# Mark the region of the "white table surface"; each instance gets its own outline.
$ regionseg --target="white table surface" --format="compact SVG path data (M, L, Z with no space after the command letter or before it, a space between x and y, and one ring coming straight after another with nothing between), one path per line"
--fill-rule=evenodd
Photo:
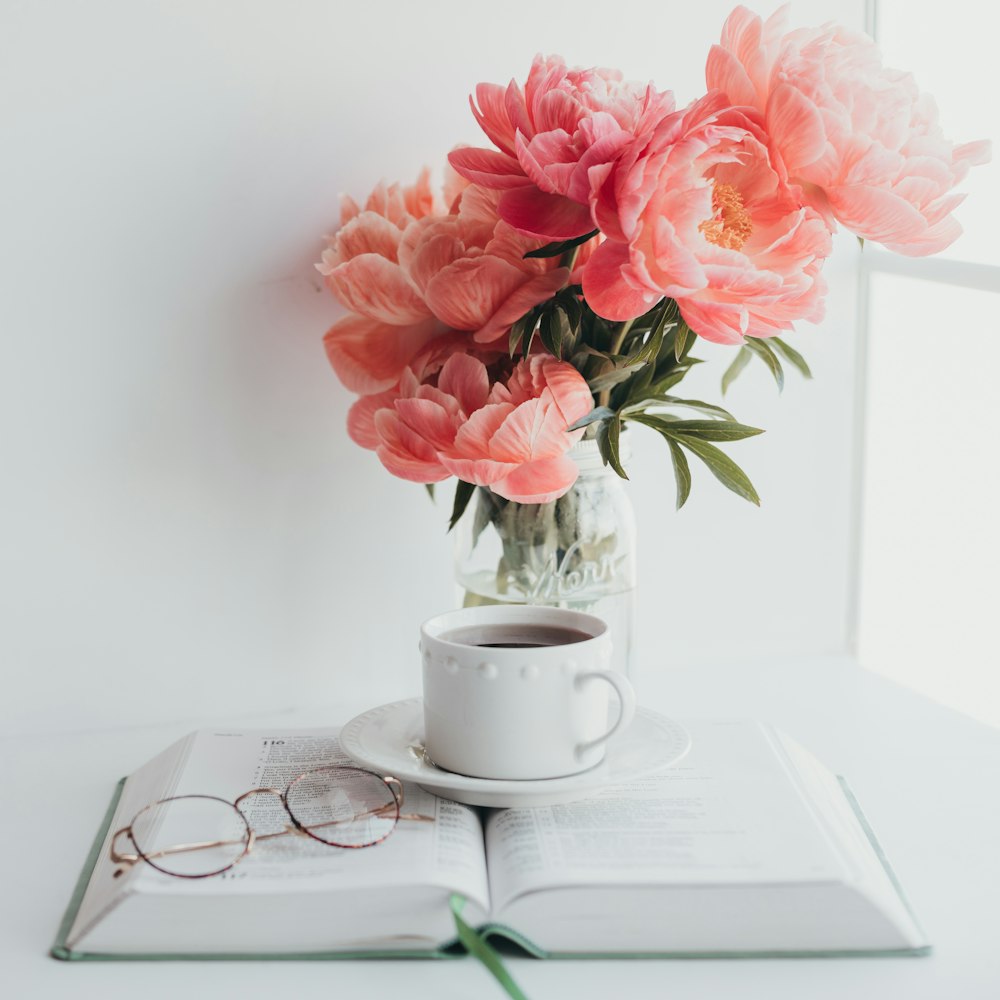
M625 997L687 998L728 997L800 1000L887 998L1000 998L1000 732L925 700L839 657L648 672L639 676L640 702L679 718L755 716L777 724L850 781L936 950L930 957L820 960L550 961L512 959L508 965L531 1000ZM154 1000L158 998L397 997L463 1000L504 996L474 959L450 962L61 963L47 957L47 951L116 780L193 727L218 724L339 724L368 706L341 701L279 715L194 717L166 725L46 734L7 734L2 740L6 820L0 827L2 910L0 934L0 995L28 1000L62 997ZM387 692L387 701L417 692Z

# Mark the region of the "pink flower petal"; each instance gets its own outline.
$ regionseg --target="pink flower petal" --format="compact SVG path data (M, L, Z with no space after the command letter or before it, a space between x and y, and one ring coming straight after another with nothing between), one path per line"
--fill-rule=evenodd
M567 284L570 273L564 268L557 268L529 278L512 291L484 325L474 335L474 340L478 343L492 343L505 335L513 324L537 304L545 301Z
M443 392L455 398L465 415L470 415L486 404L489 391L489 378L485 364L468 354L458 353L451 356L442 368L438 380L438 388Z
M734 105L753 106L756 102L756 91L752 82L742 64L728 51L720 45L713 45L710 50L706 67L706 82L709 90L717 89L724 92Z
M826 132L820 110L797 89L787 84L779 84L769 94L766 112L767 127L774 147L781 151L781 157L788 172L793 175L807 169L812 164L823 156L827 146Z
M559 167L563 167L562 174L567 181L579 156L571 137L566 131L545 131L527 142L521 134L516 137L516 149L518 160L527 177L543 192L550 194L565 194L565 186L554 182L554 178L559 176Z
M409 481L423 483L438 482L448 477L449 473L439 462L433 448L404 426L394 410L382 409L376 415L375 424L380 440L376 453L382 463L392 474Z
M590 389L583 377L574 366L568 363L542 357L542 366L545 384L551 394L554 405L558 411L563 431L589 413L593 407L593 397Z
M827 189L827 196L837 217L845 226L864 238L880 242L904 243L922 237L927 228L926 221L918 209L902 198L887 190L866 186L838 186Z
M523 185L526 180L524 173L517 160L513 157L498 151L469 147L462 147L451 151L448 155L448 160L452 167L461 175L474 183L481 184L486 187L504 189Z
M370 450L375 450L381 441L375 429L375 415L380 409L392 408L397 396L396 391L390 390L360 397L351 407L348 413L347 426L349 437L358 445Z
M595 229L588 205L580 204L560 195L548 194L533 186L513 188L504 192L499 207L501 217L509 224L523 233L551 241L571 239Z
M457 433L453 444L442 456L442 460L449 458L456 459L490 455L490 442L505 420L516 409L513 405L505 403L489 403L476 411L461 427Z
M501 461L521 463L541 458L563 455L572 444L565 434L566 426L557 408L552 406L544 398L536 398L521 404L507 418L491 439L491 455Z
M398 326L380 323L363 316L349 315L336 323L324 336L324 346L329 360L341 382L351 391L366 395L381 392L395 386L408 363L426 346L443 332L439 323L433 319L409 326Z
M517 267L497 257L484 255L459 259L441 270L429 283L425 291L428 305L443 322L458 330L478 330L493 316L496 311L525 280L524 272Z
M409 283L399 266L386 258L373 254L363 254L337 266L326 278L327 284L346 308L377 321L399 325L417 322L426 318L429 314L427 307L415 289Z
M436 457L438 451L451 445L457 431L459 415L450 413L439 403L425 398L405 398L396 400L394 407L401 424L427 444Z
M598 247L584 271L583 284L584 297L592 309L601 317L615 321L624 321L636 318L647 311L663 296L655 291L639 291L624 282L621 269L629 263L629 249L627 245L607 240Z
M494 493L514 502L538 504L550 502L565 494L576 481L579 471L575 462L563 455L534 461L521 466L504 477L492 483L491 488Z
M571 134L575 131L583 113L583 109L576 99L564 90L554 89L544 94L537 103L534 110L534 124L538 133L560 131Z
M340 262L366 254L374 254L395 262L401 233L398 227L383 217L371 212L362 212L343 225L337 233L334 243Z
M476 97L474 102L470 96L470 104L474 115L480 126L493 143L503 152L511 156L515 154L514 143L515 130L505 107L505 88L497 84L479 83L476 88Z

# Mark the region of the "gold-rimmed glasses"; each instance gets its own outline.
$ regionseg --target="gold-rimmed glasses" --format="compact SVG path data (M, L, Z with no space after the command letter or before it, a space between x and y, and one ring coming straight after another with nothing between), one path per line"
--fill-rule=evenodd
M116 831L110 843L110 859L119 866L114 877L141 860L167 875L185 878L202 878L223 874L249 854L255 843L292 835L303 836L335 848L366 848L383 842L392 832L400 819L433 821L433 817L403 813L403 788L399 779L348 766L333 765L311 769L295 777L283 790L267 787L250 789L231 802L213 795L183 795L163 799L141 808L129 825ZM255 833L241 807L249 798L262 795L277 797L288 821L278 832Z

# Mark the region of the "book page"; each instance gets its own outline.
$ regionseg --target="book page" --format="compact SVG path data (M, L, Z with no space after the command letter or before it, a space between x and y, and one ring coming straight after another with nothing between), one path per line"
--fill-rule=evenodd
M209 878L191 880L169 877L142 863L135 865L130 876L136 890L145 893L175 893L217 895L330 891L390 887L434 886L461 893L485 910L489 908L482 825L474 809L433 796L415 785L405 785L402 813L428 816L429 822L401 818L391 835L382 843L361 849L338 849L303 836L290 835L257 842L250 853L228 872ZM165 795L203 794L216 796L231 801L252 788L285 788L291 780L310 768L334 764L355 766L339 746L336 729L314 730L229 732L201 731L194 736L187 763ZM252 828L259 834L275 832L291 823L277 795L258 795L241 806Z
M491 814L486 834L491 893L497 915L516 896L541 889L566 886L634 885L710 885L802 883L851 880L852 870L813 813L762 725L751 721L691 723L692 751L679 765L663 773L606 788L592 797L578 802L535 809L508 809Z

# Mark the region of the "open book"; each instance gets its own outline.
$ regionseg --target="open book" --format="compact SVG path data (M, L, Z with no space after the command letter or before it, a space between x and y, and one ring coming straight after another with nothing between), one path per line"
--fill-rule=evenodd
M766 725L749 721L688 723L694 745L687 759L663 774L612 787L576 803L532 809L476 810L407 785L405 811L432 815L434 823L402 820L384 843L361 850L335 849L297 836L262 842L234 868L220 876L192 880L169 877L140 862L116 879L108 842L145 804L173 795L210 794L231 800L251 787L281 786L303 770L323 764L348 762L333 730L193 732L121 783L53 948L56 958L117 957L442 955L459 950L449 902L455 893L466 899L464 918L486 938L511 940L534 955L697 955L921 953L929 947L847 787L793 741Z

